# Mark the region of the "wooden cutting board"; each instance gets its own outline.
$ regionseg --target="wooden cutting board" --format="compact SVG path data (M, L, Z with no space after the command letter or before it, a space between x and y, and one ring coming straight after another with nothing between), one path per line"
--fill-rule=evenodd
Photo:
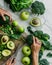
M20 36L20 39L17 40L12 40L15 43L15 49L14 50L12 50L12 53L11 56L8 57L5 57L2 60L0 60L0 65L4 64L9 58L16 54L15 53L19 45L20 45L21 48L25 44L24 40L21 39L24 38L27 36L26 33L24 33ZM0 35L1 36L1 34ZM1 33L1 32L0 32Z

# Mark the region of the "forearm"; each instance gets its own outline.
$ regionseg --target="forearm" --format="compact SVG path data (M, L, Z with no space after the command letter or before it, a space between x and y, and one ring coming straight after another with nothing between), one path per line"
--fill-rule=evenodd
M34 52L32 54L33 59L32 63L33 61L33 65L39 65L38 60L38 54Z

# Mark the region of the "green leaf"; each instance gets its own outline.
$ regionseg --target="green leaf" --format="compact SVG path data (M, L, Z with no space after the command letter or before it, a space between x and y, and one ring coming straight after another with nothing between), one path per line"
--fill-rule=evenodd
M47 59L42 59L41 61L40 59L40 64L38 65L49 65L49 61L48 63Z
M47 57L51 57L50 58L52 57L52 53L49 52L47 55Z

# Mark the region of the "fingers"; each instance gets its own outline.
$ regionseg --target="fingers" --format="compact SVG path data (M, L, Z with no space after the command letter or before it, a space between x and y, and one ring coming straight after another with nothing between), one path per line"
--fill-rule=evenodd
M4 21L6 20L3 14L1 15Z
M14 63L13 61L12 65L15 65L16 61L14 58Z
M41 45L41 42L36 36L35 40L36 38L36 43L40 45Z
M8 12L6 12L5 15L9 16L10 20L11 21L12 21L12 17L10 13Z
M10 61L10 59L8 60L7 61L5 65L9 65Z
M10 59L12 58L10 58L6 63L6 65L15 65L16 61L15 58Z
M33 35L33 44L34 46L36 42L35 41L35 37Z

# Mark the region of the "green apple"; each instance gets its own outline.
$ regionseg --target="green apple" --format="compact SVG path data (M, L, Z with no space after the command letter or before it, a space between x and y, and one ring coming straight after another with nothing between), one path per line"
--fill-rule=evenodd
M22 59L22 63L25 65L29 65L30 63L30 58L28 57L23 57Z
M25 56L29 56L31 54L31 50L29 46L24 46L22 49L22 51Z
M18 22L15 20L13 20L12 25L14 26L18 26Z
M27 20L29 17L29 12L25 11L21 12L20 16L22 20Z
M24 32L24 28L19 26L18 28L18 32L23 33Z

